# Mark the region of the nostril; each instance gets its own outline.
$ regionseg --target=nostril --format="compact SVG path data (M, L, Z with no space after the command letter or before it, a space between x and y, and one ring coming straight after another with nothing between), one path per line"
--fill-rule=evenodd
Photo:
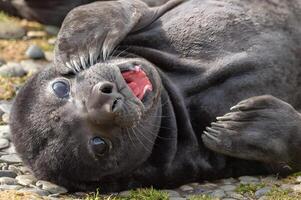
M101 86L100 89L101 92L107 94L111 94L113 91L113 85L109 84L105 84Z

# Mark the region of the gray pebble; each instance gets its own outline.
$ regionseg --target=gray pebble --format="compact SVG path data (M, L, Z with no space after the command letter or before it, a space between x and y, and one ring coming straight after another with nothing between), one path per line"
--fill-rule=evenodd
M45 57L44 53L41 48L36 45L32 44L34 45L30 45L26 51L25 54L28 58L35 59L41 59Z
M242 176L237 179L239 179L241 183L245 184L250 183L255 183L260 181L257 177L249 176Z
M0 127L0 138L9 139L10 140L11 139L11 135L9 126L7 125L3 125L1 126Z
M15 178L18 182L20 185L24 185L26 186L35 184L37 181L37 180L33 175L29 175L30 174L26 175L20 175Z
M53 26L47 25L49 26L45 26L45 31L50 35L57 35L59 31L59 28L55 26Z
M267 193L271 191L271 187L266 187L262 188L256 191L255 194L256 198L258 198L267 194Z
M15 172L17 175L22 175L23 173L20 168L17 167L13 165L9 165L8 168L8 170Z
M0 158L0 162L5 162L10 164L21 163L22 161L20 157L16 154L12 154L8 155L2 155Z
M267 196L263 196L258 199L259 200L268 200L268 197Z
M5 148L9 147L9 143L10 144L8 140L3 138L0 138L0 150Z
M164 192L168 193L169 197L180 197L180 195L177 191L171 190L162 190L162 192Z
M14 178L8 177L0 177L0 185L16 185L17 183L17 182Z
M287 190L293 190L293 187L296 185L290 184L282 184L280 187L280 189Z
M18 185L0 185L0 190L18 190L22 188L22 186Z
M186 200L186 198L180 197L170 197L169 200Z
M56 41L56 38L55 37L53 38L48 39L48 43L51 45L55 45Z
M230 198L224 198L221 200L236 200L238 199Z
M296 193L301 193L301 184L297 184L299 185L295 185L292 187L293 191L298 192Z
M8 113L4 113L2 116L2 121L7 124L9 124L9 114Z
M35 73L49 66L50 64L49 62L42 60L24 60L19 63L23 66L23 68L26 72L30 72Z
M45 54L45 56L46 60L51 62L54 61L54 52L50 51L46 51Z
M15 39L22 38L26 33L25 29L19 25L11 21L1 21L0 24L0 38L3 39Z
M244 199L244 196L235 192L226 192L227 196L235 199Z
M194 188L188 185L182 185L179 189L184 192L193 191L194 189Z
M28 167L24 166L20 166L19 169L25 174L32 174L32 172Z
M42 31L28 31L27 33L27 37L30 38L36 38L45 37L47 35L46 32Z
M19 63L10 62L4 65L0 68L0 76L11 77L21 77L27 74L26 73L26 72Z
M118 196L123 197L129 197L131 193L130 191L123 191L119 193L118 192Z
M222 186L219 188L225 191L234 191L236 188L236 186L232 185L226 185Z
M41 196L48 196L49 194L50 193L46 191L38 188L23 188L18 191L23 192L30 192L35 193Z
M223 190L219 189L218 190L214 190L210 195L211 197L216 198L222 198L226 196L225 192Z
M10 170L0 170L0 177L7 177L14 178L18 175L16 173Z
M0 67L5 64L6 64L6 61L0 58Z
M300 183L301 183L301 176L298 176L296 179L297 182Z
M7 154L13 155L16 154L15 145L14 147L13 143L10 143L10 147L2 150L0 152L2 154L8 155ZM13 162L9 164L14 164L14 162ZM1 161L1 156L0 159ZM20 159L19 161L21 162ZM17 163L16 161L15 163Z
M226 178L228 179L223 179L219 181L223 184L233 184L237 182L237 180L233 178Z
M0 104L0 110L4 112L4 113L8 113L9 114L11 110L12 104L12 102L6 101L1 101Z
M37 186L53 194L60 194L65 193L68 191L63 187L59 186L50 182L46 181L39 180L36 184L36 186Z

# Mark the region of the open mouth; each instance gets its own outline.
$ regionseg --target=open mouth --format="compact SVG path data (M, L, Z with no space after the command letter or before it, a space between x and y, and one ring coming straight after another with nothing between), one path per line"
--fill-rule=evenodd
M145 95L148 91L152 91L153 89L152 85L149 79L145 73L141 68L141 66L137 65L133 67L124 71L122 71L122 75L128 86L131 90L135 96L141 100L143 99Z

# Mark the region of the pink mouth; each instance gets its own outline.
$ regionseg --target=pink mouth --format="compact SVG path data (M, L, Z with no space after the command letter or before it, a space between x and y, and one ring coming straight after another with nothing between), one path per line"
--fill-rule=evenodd
M122 72L122 75L125 80L127 84L130 88L135 96L141 100L142 100L145 95L146 91L152 91L153 89L152 85L150 81L143 70L142 70L140 66L134 66L136 67L132 70Z

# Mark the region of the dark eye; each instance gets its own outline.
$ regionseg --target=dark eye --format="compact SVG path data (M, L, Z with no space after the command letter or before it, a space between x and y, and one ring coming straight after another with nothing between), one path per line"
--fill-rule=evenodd
M52 88L57 97L62 98L67 98L69 96L70 88L68 82L64 81L57 81L52 84Z
M108 147L107 144L102 138L98 137L95 137L91 139L90 143L92 146L93 151L97 154L100 155L104 154L107 150Z

